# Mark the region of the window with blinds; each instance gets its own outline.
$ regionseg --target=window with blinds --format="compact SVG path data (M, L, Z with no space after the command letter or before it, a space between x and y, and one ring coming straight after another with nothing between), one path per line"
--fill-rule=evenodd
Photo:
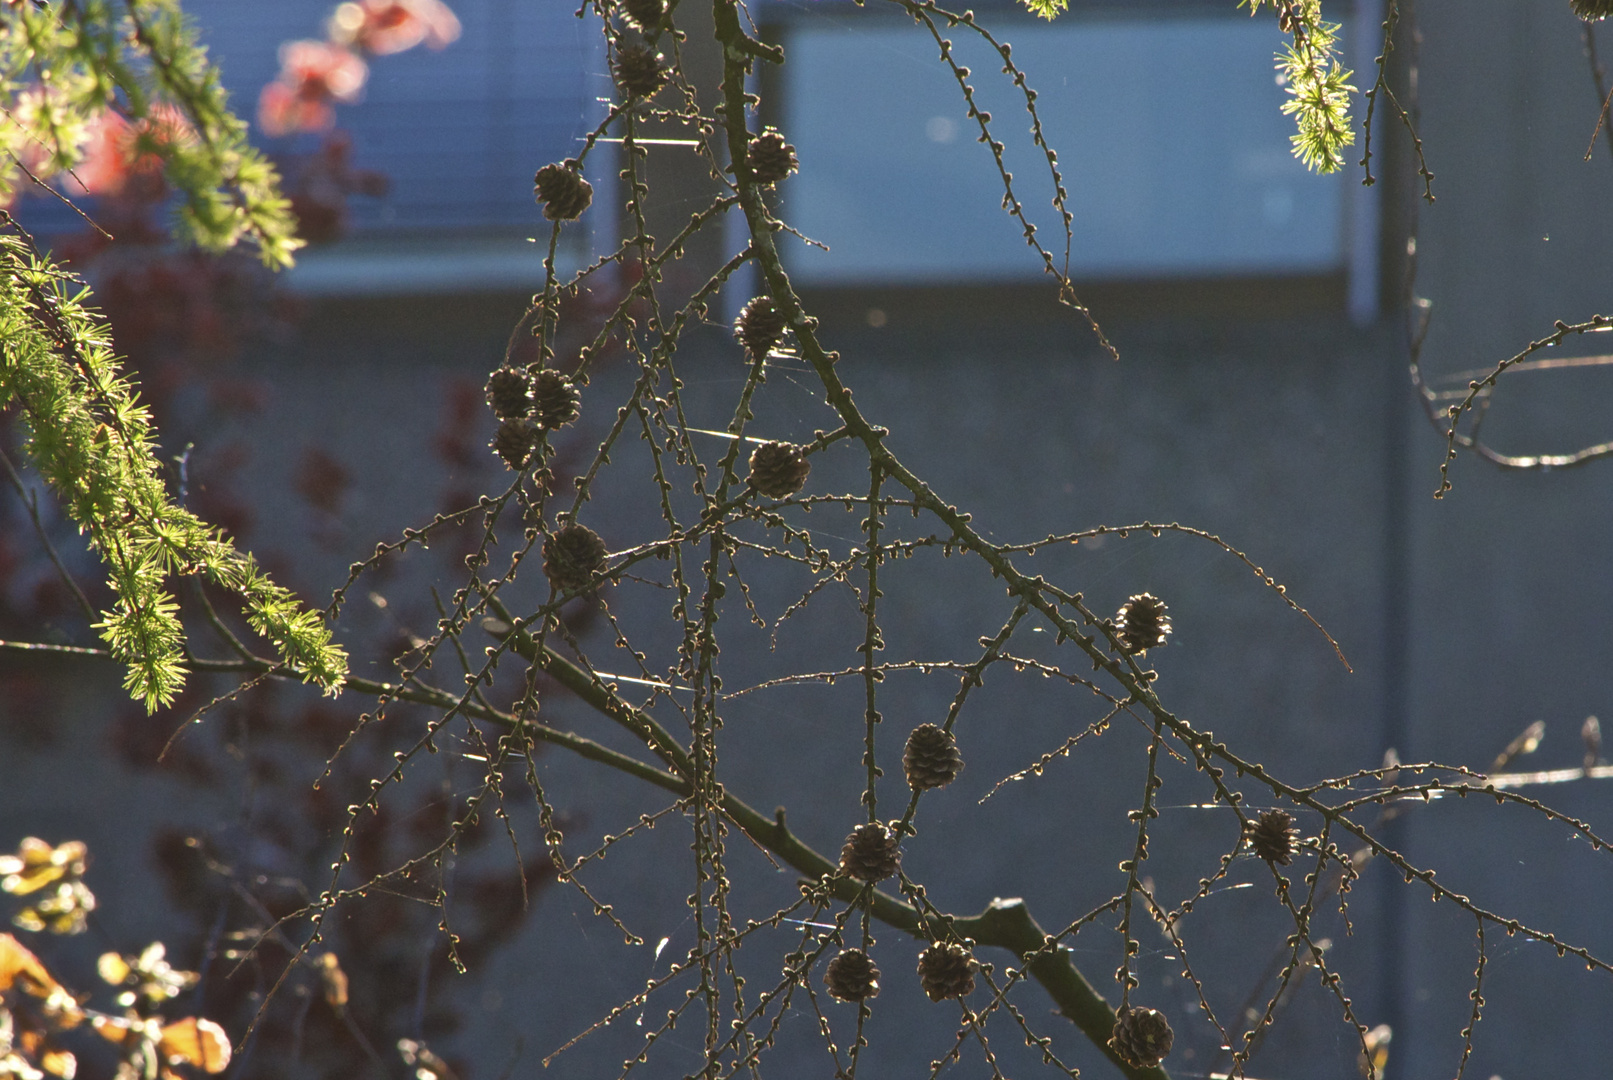
M361 103L337 106L337 125L352 137L352 166L384 174L389 188L379 197L356 195L349 200L351 236L332 248L309 250L287 280L292 287L315 292L381 293L439 288L464 289L528 286L539 279L549 228L532 196L532 176L540 165L577 154L583 136L605 116L598 99L613 93L596 25L574 17L575 4L545 0L448 0L463 28L459 39L436 53L423 47L369 59L369 77ZM278 49L286 41L321 37L335 0L277 0L269 4L233 0L185 0L184 7L199 27L239 115L254 120L259 92L279 71ZM24 216L46 233L79 227L69 210L36 198L25 207ZM253 123L253 140L275 156L292 156L318 147L319 135L268 139ZM574 228L570 262L585 258L588 236ZM590 176L610 176L614 168L604 154Z
M1377 248L1375 204L1358 196L1358 178L1312 175L1290 154L1291 119L1280 112L1286 94L1275 78L1272 55L1284 42L1272 17L1252 18L1230 5L1152 3L1126 7L1081 5L1051 24L1033 19L1005 3L981 10L980 22L1012 46L1012 58L1037 93L1036 104L1046 141L1056 150L1073 220L1068 267L1077 279L1121 281L1208 277L1352 274L1351 308L1375 305ZM789 244L791 277L804 285L841 286L868 283L920 285L1038 279L1043 269L1017 222L997 209L1005 197L1001 175L929 30L907 18L828 1L770 4L768 16L785 49L782 126L801 157L800 175L783 187L783 211L791 223L832 250ZM939 24L985 111L1036 237L1063 262L1065 243L1047 160L1032 142L1025 96L1005 74L1000 55L965 25L949 29Z

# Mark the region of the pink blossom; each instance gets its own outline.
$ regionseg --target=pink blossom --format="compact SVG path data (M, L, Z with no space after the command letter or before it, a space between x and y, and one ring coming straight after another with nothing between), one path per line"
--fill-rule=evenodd
M174 143L194 139L191 123L175 106L157 103L144 120L132 122L119 113L108 108L90 122L81 160L63 181L63 187L71 193L94 195L114 195L122 192L133 173L160 173L162 152Z
M359 0L340 4L331 20L330 31L332 39L376 55L386 55L404 51L423 43L433 49L441 49L458 38L461 28L458 19L442 0Z
M358 55L344 46L313 40L287 42L280 50L281 70L276 80L264 87L259 100L258 121L261 128L271 136L329 129L334 123L333 102L353 103L359 99L368 76L368 67Z

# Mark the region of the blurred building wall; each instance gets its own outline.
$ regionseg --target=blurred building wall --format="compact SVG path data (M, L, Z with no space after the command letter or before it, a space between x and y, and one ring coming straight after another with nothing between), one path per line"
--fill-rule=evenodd
M1026 540L1103 523L1182 521L1222 536L1289 589L1338 639L1354 670L1243 566L1200 540L1134 535L1046 555L1047 572L1105 611L1144 589L1167 599L1178 629L1153 661L1170 707L1283 774L1306 781L1378 765L1391 745L1405 762L1436 760L1482 768L1532 720L1547 721L1547 738L1527 765L1577 765L1581 720L1608 711L1610 464L1550 473L1504 473L1464 455L1453 464L1454 491L1434 501L1444 442L1416 409L1405 373L1404 303L1391 279L1378 325L1358 329L1346 315L1342 280L1326 278L1094 282L1084 294L1122 354L1114 362L1034 285L934 290L870 283L811 294L859 403L905 461L1000 539ZM1582 160L1599 109L1578 26L1563 0L1470 0L1419 4L1421 129L1439 201L1418 211L1419 294L1434 303L1424 359L1429 376L1454 389L1564 321L1608 311L1610 151ZM381 536L430 514L459 479L429 456L452 386L480 385L522 300L516 292L343 299L335 288L295 338L254 357L250 373L271 391L264 411L226 434L252 447L242 486L265 492L250 544L317 597ZM1094 718L1034 683L1004 676L990 681L959 727L965 778L928 801L906 865L944 909L973 914L995 896L1024 896L1046 926L1109 895L1143 740L1127 729L976 806L990 788ZM1389 1076L1410 1078L1456 1067L1477 954L1474 921L1371 866L1352 896L1355 935L1329 931L1359 1019L1395 1026ZM654 967L648 949L630 949L571 892L545 892L517 943L487 963L478 1020L451 1048L492 1076L517 1052L522 1071L637 990ZM1613 951L1598 899L1607 892L1605 857L1523 810L1464 803L1415 807L1388 834L1412 860L1437 866L1444 884L1604 955ZM757 806L786 805L792 827L821 850L834 851L858 813L857 751L839 729L860 724L860 706L837 689L799 689L738 699L729 718L728 786ZM1493 930L1471 1076L1597 1076L1613 1050L1609 980ZM53 740L0 742L9 772L0 836L70 829L115 856L118 877L141 874L127 821L163 821L185 802L168 781L89 764L104 710L86 702ZM896 566L886 583L887 658L965 653L1005 615L999 587L951 561ZM1498 396L1485 433L1507 451L1564 451L1606 439L1610 375L1590 367L1522 374ZM589 885L646 938L689 948L682 835L671 825L598 866ZM1217 1008L1235 1015L1239 989L1278 950L1283 933L1262 886L1214 896L1189 944L1226 981ZM918 946L886 932L878 955L890 988L876 1005L867 1064L878 1076L910 1074L909 1046L948 1046L954 1024L905 986ZM1255 1075L1355 1076L1356 1041L1314 979L1297 989ZM545 784L577 822L577 851L662 803L592 766L553 753L541 759ZM1150 867L1164 895L1188 893L1237 838L1225 816L1170 802ZM1191 993L1157 941L1144 953L1142 1000L1168 1011L1178 1031L1177 1075L1202 1075L1216 1067ZM692 336L679 364L699 426L721 428L739 349L715 327ZM806 371L780 367L759 404L755 430L800 441L825 424ZM1385 264L1398 276L1413 190L1403 132L1380 112L1376 136L1389 185ZM850 665L846 610L830 610L782 633L781 653L797 667ZM340 460L352 476L347 499L322 518L289 494L295 463L312 446ZM556 1060L554 1076L596 1075L635 1053L643 1030L623 1022ZM887 745L946 710L950 686L887 687ZM640 502L600 495L584 518L617 547L657 526ZM574 445L589 452L632 371L607 365L586 394ZM1608 830L1613 789L1588 780L1538 793L1566 813ZM794 879L741 852L759 913L794 891ZM1042 1011L1034 987L1021 1000L1072 1061L1105 1074L1090 1047ZM1105 991L1119 952L1098 933L1081 937L1076 960ZM812 480L824 490L859 490L854 463L827 456ZM767 675L769 660L735 661L730 686ZM759 577L756 603L775 612L792 598ZM558 702L552 715L593 734L586 712ZM109 806L80 798L87 769ZM1595 338L1559 350L1595 354Z

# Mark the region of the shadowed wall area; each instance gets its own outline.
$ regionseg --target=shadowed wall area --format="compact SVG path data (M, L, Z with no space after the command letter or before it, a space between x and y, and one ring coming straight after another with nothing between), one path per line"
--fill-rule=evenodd
M1574 823L1607 836L1613 793L1581 724L1607 708L1609 465L1505 471L1463 450L1438 501L1445 442L1408 378L1408 320L1435 416L1554 325L1608 313L1610 150L1582 161L1599 109L1581 25L1562 0L1419 4L1418 125L1438 201L1426 204L1399 118L1373 121L1383 203L1381 315L1363 326L1348 243L1300 271L1074 280L1119 359L1039 281L814 280L799 296L809 314L763 361L734 339L732 316L771 279L737 274L689 324L651 389L637 390L671 312L728 256L709 234L665 267L664 309L636 299L633 331L590 343L636 275L598 278L556 307L553 368L591 348L579 417L546 436L547 495L513 495L482 582L530 542L528 560L416 675L459 695L464 673L497 654L488 705L677 772L553 670L527 678L507 616L551 610L542 546L594 468L576 515L612 553L597 582L553 610L553 641L586 658L618 701L643 704L699 756L698 700L712 703L721 787L833 862L854 826L907 809L901 746L918 725L948 723L961 681L1022 598L886 473L876 650L868 641L869 451L840 429L803 331L839 356L832 369L890 452L1025 574L1071 594L1101 619L1145 591L1169 606L1169 643L1132 658L1163 709L1298 790L1365 771L1352 819L1469 904L1439 901L1340 824L1221 765L1245 799L1235 811L1184 739L1157 739L1162 721L1032 606L954 719L963 773L923 798L900 867L933 908L962 918L1017 897L1050 933L1126 891L1140 805L1157 810L1138 884L1168 910L1192 896L1192 914L1165 927L1135 891L1132 1005L1161 1010L1174 1030L1170 1076L1221 1076L1231 1067L1202 999L1234 1039L1273 1016L1245 1072L1260 1079L1361 1076L1362 1039L1313 965L1316 946L1362 1029L1392 1028L1384 1077L1486 1076L1593 1076L1613 1052L1611 975L1474 913L1483 908L1605 957L1608 857ZM112 939L165 937L190 965L240 943L207 932L206 914L263 931L317 895L345 844L357 886L432 845L481 792L481 818L430 872L383 878L328 918L322 940L355 979L347 1016L320 1005L317 981L293 979L310 1034L268 1035L236 1068L296 1076L297 1060L372 1030L425 1041L463 1077L611 1075L651 1044L642 1076L699 1074L709 1063L704 1015L661 1029L696 979L633 997L712 943L722 877L744 946L722 954L723 999L792 987L792 1009L756 1025L763 1073L844 1075L856 1037L863 1076L922 1075L961 1041L961 1070L988 1068L958 1002L926 1000L915 970L927 942L875 921L869 931L882 990L867 1017L825 992L822 965L865 933L848 899L794 907L814 880L731 815L543 742L509 751L498 724L439 723L442 703L376 705L272 681L181 725L239 677L201 674L178 706L146 718L121 700L114 666L8 659L0 711L0 848L25 835L86 840ZM336 276L276 340L254 342L224 374L250 404L221 412L201 390L171 406L195 448L194 499L240 499L235 539L316 607L382 542L511 489L483 388L541 282L375 295ZM347 591L343 626L354 678L395 682L453 616L483 536L484 501L459 527L377 560ZM1591 362L1502 374L1480 434L1503 454L1563 453L1604 440L1613 374ZM701 538L670 551L668 513L687 531L704 519L679 447L719 478L738 396L750 389L745 437L812 448L807 486L732 521L736 546L718 561ZM642 158L655 234L665 242L716 190L687 147L653 144ZM1060 1061L1092 1077L1124 1074L1034 983L1008 998ZM1109 1006L1121 1000L1118 904L1062 942ZM720 683L669 675L692 670L706 558L719 564ZM1269 863L1243 841L1239 815L1291 811L1301 841L1291 864ZM1042 1075L1044 1052L1001 1010L987 1028L998 1075ZM1429 760L1491 774L1572 821L1494 797L1476 776L1411 769ZM379 815L346 815L401 747L408 763ZM1021 963L1010 951L983 946L976 1011ZM606 849L559 885L544 841L561 833L568 859ZM1588 332L1529 358L1596 357L1605 336ZM186 594L198 655L229 655ZM269 978L214 998L249 1018ZM463 941L466 975L453 972L436 902ZM702 25L691 70L723 77ZM696 873L689 850L717 839L725 861ZM396 1049L383 1044L353 1067L396 1072ZM486 758L509 753L498 795L484 786ZM1343 855L1354 859L1345 921L1335 889ZM1388 68L1398 94L1414 57L1409 39ZM864 757L877 681L877 778ZM781 971L821 946L811 977L791 982ZM542 1068L539 1063L626 1002L625 1009ZM357 729L334 773L315 791L324 761ZM26 515L11 514L7 545L30 542ZM524 324L514 362L543 362L528 334ZM1325 202L1347 230L1354 193ZM1108 629L1054 605L1102 645ZM1521 786L1527 770L1562 770L1551 785ZM1293 909L1274 899L1274 870L1290 880ZM1545 734L1496 760L1536 720ZM768 28L808 16L773 4ZM1289 939L1307 896L1305 949ZM735 456L737 500L754 441ZM1480 965L1484 1019L1469 1029Z

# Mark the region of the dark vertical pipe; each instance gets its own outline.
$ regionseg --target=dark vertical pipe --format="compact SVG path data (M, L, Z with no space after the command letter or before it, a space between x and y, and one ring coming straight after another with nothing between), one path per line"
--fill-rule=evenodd
M1382 664L1380 754L1393 747L1405 761L1417 758L1409 744L1408 691L1411 603L1410 534L1411 528L1408 498L1410 391L1402 350L1385 341L1382 347L1384 384L1382 607ZM1380 954L1378 999L1381 1018L1402 1041L1411 1035L1405 1021L1405 892L1392 874L1381 875L1376 898ZM1381 839L1398 851L1405 836L1404 817L1388 821ZM1396 1064L1404 1054L1391 1052L1385 1080L1405 1074Z

